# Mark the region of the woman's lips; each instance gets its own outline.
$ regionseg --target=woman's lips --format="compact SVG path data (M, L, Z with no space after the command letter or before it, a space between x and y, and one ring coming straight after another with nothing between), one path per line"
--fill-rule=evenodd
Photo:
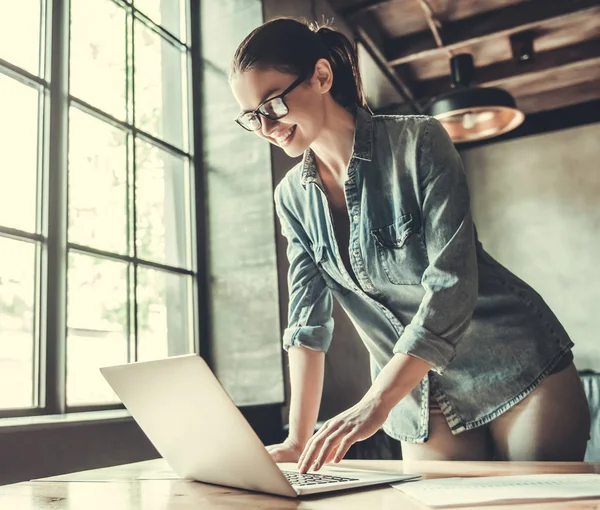
M295 133L296 127L296 125L295 125L283 132L278 136L273 136L273 138L280 147L284 147L290 143Z

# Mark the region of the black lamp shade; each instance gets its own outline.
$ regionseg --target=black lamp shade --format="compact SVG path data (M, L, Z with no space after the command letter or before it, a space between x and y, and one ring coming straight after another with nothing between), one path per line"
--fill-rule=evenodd
M467 54L461 54L453 57L451 61L451 76L455 88L449 92L436 97L428 104L427 113L438 119L446 129L452 139L456 143L480 140L500 135L518 127L524 121L524 115L516 106L514 98L505 90L497 88L480 88L468 86L474 72L472 56Z
M495 88L472 88L468 87L454 90L437 98L430 104L428 113L440 121L452 139L456 143L480 140L500 135L518 127L525 120L522 112L516 108L515 101L509 93L501 89Z

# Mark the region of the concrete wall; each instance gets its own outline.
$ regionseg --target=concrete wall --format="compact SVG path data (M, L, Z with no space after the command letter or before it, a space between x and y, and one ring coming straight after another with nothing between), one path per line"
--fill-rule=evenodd
M579 369L600 369L600 218L600 123L483 146L461 152L470 185L474 217L482 243L492 255L535 288L543 297L561 321L576 344L574 350L576 364Z
M230 90L227 76L231 58L242 39L253 29L262 23L262 4L260 0L221 0L201 2L202 7L203 103L201 108L204 152L203 158L207 203L206 211L208 238L206 249L209 263L209 304L211 311L211 357L218 378L238 405L282 403L284 398L280 334L276 248L274 234L274 212L270 150L268 144L236 125L233 120L239 112L239 107Z

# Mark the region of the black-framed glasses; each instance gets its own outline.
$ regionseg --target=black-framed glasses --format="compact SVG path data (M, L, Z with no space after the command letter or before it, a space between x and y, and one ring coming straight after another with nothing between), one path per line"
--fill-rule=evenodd
M255 131L260 129L262 125L261 115L271 120L279 120L290 112L285 100L285 96L304 81L307 78L303 75L295 80L291 85L280 94L266 100L262 103L253 111L242 112L234 121L247 131Z

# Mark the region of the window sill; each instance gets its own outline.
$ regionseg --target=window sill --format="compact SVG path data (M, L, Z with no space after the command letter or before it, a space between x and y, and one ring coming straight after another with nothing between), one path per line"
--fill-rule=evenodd
M67 426L87 425L110 422L125 422L134 420L126 409L119 409L115 410L110 410L94 411L56 415L30 416L26 417L0 418L0 434L7 432L38 430Z

